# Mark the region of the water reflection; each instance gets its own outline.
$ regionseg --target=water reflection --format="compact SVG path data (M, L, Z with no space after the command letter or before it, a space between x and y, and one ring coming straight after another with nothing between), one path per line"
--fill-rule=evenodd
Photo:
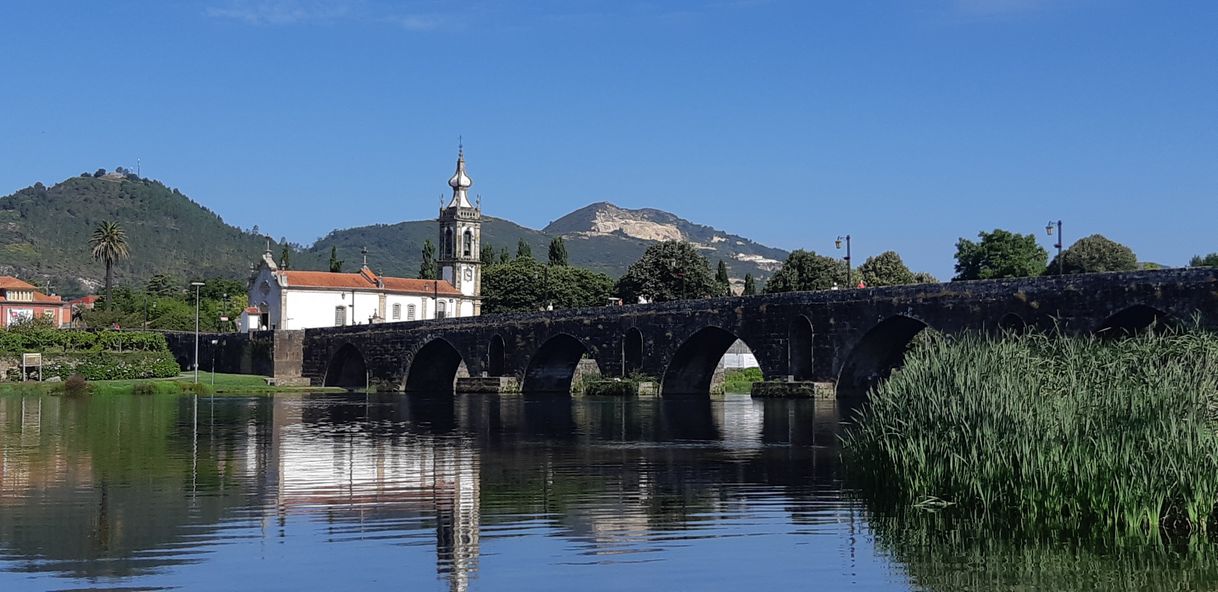
M735 588L816 581L828 586L892 589L956 589L971 582L950 579L953 570L1002 550L939 552L952 546L916 537L931 531L873 518L841 490L836 445L842 409L809 401L754 401L749 398L650 400L370 395L293 395L261 398L123 397L0 397L0 588L7 590L91 587L191 587L253 590L382 587L465 589L612 588Z

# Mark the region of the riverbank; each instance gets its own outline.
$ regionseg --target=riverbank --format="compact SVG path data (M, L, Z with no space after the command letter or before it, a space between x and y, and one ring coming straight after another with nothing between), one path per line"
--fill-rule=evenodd
M852 478L866 495L903 507L933 509L1026 527L1155 531L1161 529L1197 532L1213 529L1218 512L1218 335L1193 331L1110 340L1032 334L997 338L974 335L953 337L931 336L908 352L904 366L870 393L868 403L845 434L843 452Z
M76 394L100 395L149 394L181 394L186 393L228 395L243 395L310 392L346 392L343 388L303 386L277 386L268 384L267 376L228 374L200 372L198 385L194 383L194 373L186 373L170 378L86 381L86 390ZM0 382L0 395L11 394L70 394L74 391L64 382Z

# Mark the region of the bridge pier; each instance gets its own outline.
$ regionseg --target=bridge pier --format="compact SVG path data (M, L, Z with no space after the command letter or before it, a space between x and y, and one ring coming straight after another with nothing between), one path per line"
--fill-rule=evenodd
M481 377L473 377L457 378L454 391L458 394L486 394L519 395L521 391L519 382L515 377L507 376L485 376Z

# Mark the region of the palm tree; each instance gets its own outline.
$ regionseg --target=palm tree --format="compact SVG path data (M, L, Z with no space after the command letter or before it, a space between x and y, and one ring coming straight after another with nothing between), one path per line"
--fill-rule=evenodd
M89 242L94 260L100 260L105 262L106 270L105 280L106 302L106 308L110 307L113 272L113 264L116 259L123 259L128 257L128 247L125 236L125 231L115 223L102 220L94 230Z

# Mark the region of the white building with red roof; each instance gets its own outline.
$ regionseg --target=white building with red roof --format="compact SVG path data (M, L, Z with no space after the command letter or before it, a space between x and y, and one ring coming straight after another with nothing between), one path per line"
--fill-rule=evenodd
M5 327L39 318L49 319L57 327L68 326L71 322L71 308L60 296L43 294L35 286L11 276L0 276L0 323Z
M241 315L242 330L289 330L443 318L478 316L481 310L480 205L471 204L466 194L473 181L466 172L463 151L459 151L456 174L448 181L454 196L448 205L441 208L439 218L440 250L437 262L441 279L435 280L378 276L368 265L366 254L361 269L351 273L287 270L278 267L268 247L250 284L248 296L249 306Z

